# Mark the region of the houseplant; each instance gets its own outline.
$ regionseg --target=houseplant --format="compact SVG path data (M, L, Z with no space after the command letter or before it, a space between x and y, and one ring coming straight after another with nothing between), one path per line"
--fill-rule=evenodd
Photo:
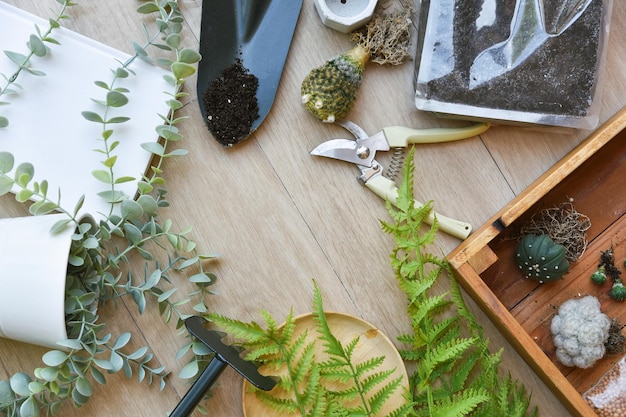
M107 374L123 371L126 376L137 375L139 380L159 381L162 388L168 371L150 364L153 356L145 346L128 352L131 334L126 332L116 335L109 334L97 313L100 307L124 297L132 298L141 314L150 300L158 304L159 312L167 323L174 321L179 328L190 309L200 315L206 314L214 275L205 270L205 261L216 256L199 253L194 242L188 236L190 229L178 231L172 226L173 222L160 216L160 208L167 206L163 162L169 158L185 155L184 149L169 150L170 144L184 139L177 126L186 119L176 115L187 95L181 88L186 79L195 72L194 64L201 58L196 51L181 46L183 19L176 0L152 0L141 3L139 13L150 17L151 24L145 26L146 39L143 43L133 42L135 54L111 70L111 79L94 81L102 91L102 97L92 97L99 109L82 112L83 118L101 127L99 137L94 138L95 152L101 156L100 165L91 173L104 187L98 196L108 202L109 212L84 218L80 211L86 200L81 197L71 209L60 205L60 191L51 191L47 180L37 179L34 166L27 162L16 162L9 152L0 152L0 196L13 191L17 201L25 204L33 216L58 216L49 232L56 235L71 230L71 246L68 257L65 297L65 315L67 338L58 342L58 348L43 354L43 366L31 373L19 372L0 382L0 413L22 417L56 413L66 399L80 407L93 395L93 384L105 384ZM142 178L121 177L116 171L118 142L116 128L130 121L120 114L133 92L123 87L120 81L134 76L133 63L138 59L157 63L169 69L167 77L173 91L167 99L168 114L161 114L162 123L155 127L161 141L141 146L153 155L150 168ZM30 58L48 53L44 42L50 42L52 30L58 27L67 7L77 3L66 0L59 0L62 10L50 23L49 31L37 31L28 42L29 54L13 54L20 68L30 68L29 74L45 76L45 71L32 72ZM181 297L176 292L175 277L193 270L188 279L195 284L194 292ZM200 369L209 352L195 348L190 369ZM138 195L136 199L120 191L119 184L136 181ZM144 261L143 273L133 272L129 264ZM22 73L17 72L11 79L12 85ZM151 57L154 50L160 52L158 60ZM116 116L110 116L112 109L119 110ZM6 118L2 125L10 128ZM192 378L194 372L184 375Z

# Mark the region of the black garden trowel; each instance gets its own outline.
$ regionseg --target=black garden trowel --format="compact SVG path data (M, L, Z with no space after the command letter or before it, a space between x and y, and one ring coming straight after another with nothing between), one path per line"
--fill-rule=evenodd
M198 69L197 92L201 113L213 136L225 146L231 146L248 137L263 121L269 112L274 100L302 5L303 0L203 0L199 51L202 56ZM228 109L227 105L241 99L241 95L245 93L245 86L232 87L232 97L225 97L222 103L215 104L209 103L210 112L208 114L205 96L210 88L224 79L225 70L236 65L258 80L256 91L256 104L258 104L258 117L248 121L248 126L240 126L247 123L236 118L250 111L239 104L239 110ZM240 127L239 132L234 134L227 132L229 123ZM217 131L216 124L218 117L224 118L220 122L225 131Z

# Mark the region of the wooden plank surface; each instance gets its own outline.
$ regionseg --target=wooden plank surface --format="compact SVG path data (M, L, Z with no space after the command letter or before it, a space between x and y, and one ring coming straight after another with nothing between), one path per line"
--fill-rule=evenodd
M195 101L180 112L191 117L183 128L189 157L168 162L166 169L171 207L166 211L178 227L193 226L193 237L203 251L222 253L221 259L209 268L219 276L212 307L217 312L243 320L261 320L258 311L263 308L277 317L285 317L292 306L296 314L310 312L314 278L319 284L327 309L353 314L371 322L392 339L409 329L403 294L396 287L388 256L393 247L392 239L380 230L379 219L387 219L385 204L356 181L357 170L348 164L309 156L309 151L324 140L347 135L339 127L322 124L308 115L300 103L300 82L312 68L352 46L348 36L322 26L312 0L305 0L275 103L268 117L249 140L231 149L222 148L207 132L194 98L195 87L193 78L187 88ZM452 144L419 146L416 155L416 199L435 201L435 208L443 214L470 222L476 229L590 133L582 131L560 134L497 126L479 137ZM167 365L173 374L164 392L117 375L106 386L97 388L93 400L80 410L68 405L60 412L64 416L167 416L190 385L175 376L186 361L174 357L183 340L172 327L163 324L153 304L143 316L131 305L124 305L101 312L112 333L130 330L137 336L136 344L149 344L161 364ZM372 134L391 124L418 127L444 126L453 123L416 110L413 101L413 62L390 68L368 63L357 104L348 117ZM141 2L124 0L102 2L81 2L69 11L72 18L65 26L116 48L131 52L130 39L143 39L140 17L133 11ZM495 349L505 347L504 370L524 382L533 395L533 403L540 406L542 416L567 416L567 411L509 345L475 303L467 301L483 325ZM626 45L623 39L626 3L615 2L609 51L606 67L606 87L602 99L601 120L606 120L626 103L626 77L623 73ZM205 406L214 417L241 416L241 378L227 369ZM42 349L0 339L0 377L39 366ZM181 6L187 20L185 43L196 47L200 24L201 1L184 0ZM57 3L53 0L38 1L8 0L12 4L46 18ZM0 197L0 216L8 217L27 214L10 196ZM436 249L446 254L459 244L458 240L441 234Z

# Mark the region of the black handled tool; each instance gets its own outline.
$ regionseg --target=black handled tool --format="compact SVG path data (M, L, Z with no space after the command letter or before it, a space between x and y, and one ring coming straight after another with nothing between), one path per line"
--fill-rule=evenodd
M253 386L266 391L271 390L276 384L276 380L270 377L264 376L259 373L257 367L252 363L243 359L235 347L224 344L221 340L224 334L206 329L204 325L205 320L197 316L191 316L185 320L185 326L189 332L208 347L215 355L209 364L172 412L169 417L187 417L192 413L196 406L202 399L205 393L217 379L228 364L250 382Z

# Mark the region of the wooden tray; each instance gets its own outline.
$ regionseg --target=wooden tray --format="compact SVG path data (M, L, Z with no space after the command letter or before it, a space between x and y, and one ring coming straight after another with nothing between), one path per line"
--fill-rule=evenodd
M597 416L581 395L598 381L623 355L608 355L589 369L567 368L557 361L549 327L551 319L560 305L568 299L590 294L597 296L602 305L601 310L611 318L618 317L622 323L626 322L626 304L609 299L610 279L605 286L600 287L590 283L590 276L597 268L601 251L613 247L616 265L623 271L622 263L626 255L626 140L626 107L589 137L474 233L448 256L454 271L461 285L486 313L522 356L574 416ZM587 231L588 246L582 257L572 265L563 279L552 283L540 284L524 278L515 263L513 255L521 225L543 209L553 207L571 200L576 210L590 218L592 227Z

